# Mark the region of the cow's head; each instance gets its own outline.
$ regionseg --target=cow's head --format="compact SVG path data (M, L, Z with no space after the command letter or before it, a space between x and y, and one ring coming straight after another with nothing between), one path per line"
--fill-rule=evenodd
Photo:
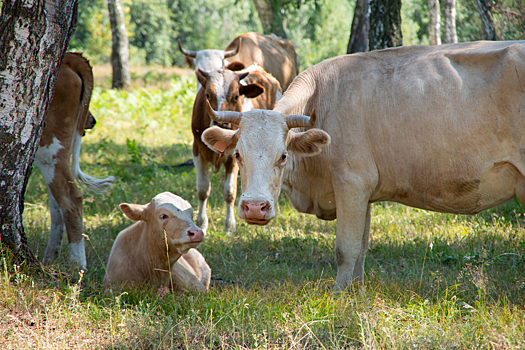
M133 221L145 221L149 231L152 235L151 239L160 240L159 244L165 244L164 234L166 235L169 246L174 249L180 254L184 254L191 248L196 248L204 239L203 231L192 221L193 213L192 207L187 201L167 191L156 196L150 203L146 205L122 203L120 207L124 214Z
M213 120L235 124L239 125L239 130L226 130L216 127L209 128L202 135L202 141L218 153L232 154L237 161L240 169L242 192L239 202L238 216L250 224L265 225L276 216L275 205L282 186L283 172L286 167L293 169L293 162L298 158L318 155L324 147L330 144L330 136L322 130L313 128L303 132L298 132L291 129L298 127L312 127L315 123L315 110L311 117L300 115L294 115L284 116L277 111L255 109L247 112L215 112L208 103L208 112Z
M224 111L242 111L242 96L253 98L258 96L264 92L264 87L257 83L251 84L241 84L241 80L248 76L249 72L241 73L233 72L244 68L243 64L239 62L232 62L227 65L225 69L220 69L209 72L204 71L200 69L197 72L197 77L204 90L206 99L215 110ZM229 123L223 123L212 120L212 125L216 125L228 128Z
M241 45L240 40L236 49L231 51L215 50L208 49L197 51L186 50L182 47L180 39L178 40L179 49L185 56L187 62L192 64L195 68L195 73L200 69L204 71L210 71L222 68L224 68L228 63L226 59L237 54L240 49ZM199 81L197 85L197 91L201 88Z

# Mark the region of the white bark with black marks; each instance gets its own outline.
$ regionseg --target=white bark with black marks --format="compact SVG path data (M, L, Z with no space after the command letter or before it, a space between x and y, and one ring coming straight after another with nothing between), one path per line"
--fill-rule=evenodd
M120 0L108 0L107 3L109 15L112 37L112 45L111 62L113 71L112 88L123 89L130 87L130 75L128 62L129 60L129 43L126 30L124 14Z
M441 40L440 33L441 35L440 20L440 11L439 0L427 0L429 11L429 41L430 45L441 45Z

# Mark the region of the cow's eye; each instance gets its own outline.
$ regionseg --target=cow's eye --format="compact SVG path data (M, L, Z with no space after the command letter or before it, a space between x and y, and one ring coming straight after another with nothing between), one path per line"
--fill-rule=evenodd
M208 93L206 95L206 99L208 99L208 101L210 97Z
M287 153L283 153L281 157L279 159L277 163L277 165L281 166L286 163L287 159Z
M243 161L242 160L240 155L238 151L235 151L233 154L234 158L239 162Z
M162 214L158 217L162 220L164 220L169 218L168 215L164 214Z
M236 101L240 98L239 97L237 94L234 98L235 102Z
M283 154L281 157L281 161L283 162L286 161L287 157L287 154Z

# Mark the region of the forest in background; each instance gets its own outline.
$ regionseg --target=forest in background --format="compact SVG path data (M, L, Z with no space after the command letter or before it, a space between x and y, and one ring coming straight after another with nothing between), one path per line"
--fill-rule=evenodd
M191 50L212 49L222 49L237 35L251 31L264 32L252 0L122 0L129 40L130 65L185 66L184 57L178 49L176 40L180 39L184 47ZM355 0L272 0L282 3L283 26L287 36L294 44L301 61L301 70L318 63L325 59L346 53L355 4ZM78 26L69 46L68 51L83 51L93 64L109 63L111 52L111 35L106 0L80 0ZM525 39L525 3L521 0L498 0L489 2L498 40L512 40ZM401 12L403 45L429 44L428 33L429 16L427 0L403 0ZM476 0L456 0L456 26L458 42L481 40L483 36L483 27L476 5Z

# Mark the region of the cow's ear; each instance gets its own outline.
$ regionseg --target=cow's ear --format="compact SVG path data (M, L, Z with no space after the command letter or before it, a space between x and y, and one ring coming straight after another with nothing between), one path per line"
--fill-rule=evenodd
M238 134L239 130L228 130L215 126L209 128L204 131L201 137L202 140L209 148L218 153L221 153L228 156L232 154L238 140Z
M304 132L296 133L292 131L289 131L289 141L287 149L292 152L296 155L301 156L313 156L319 154L322 150L322 148L327 146L330 144L331 140L330 136L324 131L319 129L311 129Z
M143 219L143 213L147 206L146 205L134 204L123 203L119 205L123 213L130 219L134 221L139 221Z
M254 83L256 84L240 85L239 91L241 95L244 95L249 98L254 98L258 96L264 92L264 87L259 84Z
M240 71L244 69L245 67L245 66L242 62L238 61L234 61L230 63L224 68L231 70L232 71Z
M210 74L205 71L204 71L199 68L196 73L197 77L197 78L199 82L202 86L204 89L206 86L207 79L209 75Z

